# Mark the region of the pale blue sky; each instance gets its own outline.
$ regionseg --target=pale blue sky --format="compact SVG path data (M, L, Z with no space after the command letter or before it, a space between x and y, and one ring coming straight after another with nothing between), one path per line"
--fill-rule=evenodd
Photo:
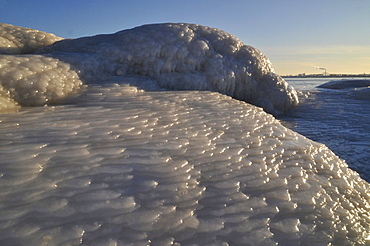
M166 22L184 22L201 24L222 29L240 38L243 42L259 49L269 57L278 73L282 74L315 73L323 72L312 67L316 66L325 67L329 73L370 73L370 0L313 0L309 1L291 0L190 0L186 1L172 0L65 0L61 1L53 0L0 0L0 22L31 28L53 33L64 38L71 38L106 33L110 33L144 24Z

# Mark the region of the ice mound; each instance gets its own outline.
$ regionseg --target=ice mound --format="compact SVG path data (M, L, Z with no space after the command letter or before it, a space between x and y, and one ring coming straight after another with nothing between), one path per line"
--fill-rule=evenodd
M333 89L345 89L349 90L348 95L356 99L365 100L370 100L370 79L345 79L343 80L337 80L328 82L318 86L318 88Z
M366 87L370 86L370 79L342 79L344 80L340 80L330 81L326 83L319 85L318 88L337 89L344 89L357 88Z
M359 88L353 91L352 91L351 95L355 97L354 98L362 100L370 100L370 87L365 87L367 88Z
M50 104L58 102L67 96L76 94L78 90L82 87L82 81L79 79L78 70L71 69L71 65L57 59L50 57L38 55L24 55L27 53L32 53L41 48L62 39L52 34L47 33L31 29L0 23L0 111L4 112L18 107L19 105L26 106ZM23 54L21 55L13 55L15 54Z
M76 71L72 70L69 64L54 58L38 55L0 55L0 110L4 110L21 105L26 106L52 104L58 102L67 96L76 94L83 86L78 74Z
M89 86L74 103L52 107L27 108L16 114L3 115L0 129L2 138L0 152L0 245L241 245L366 245L370 238L370 186L324 145L314 142L284 127L276 119L259 108L216 92L200 91L145 91L134 86L136 79L139 85L143 77L123 78Z
M262 107L268 112L278 115L284 113L298 103L297 93L280 76L276 75L269 60L258 50L250 46L245 45L237 38L221 30L192 24L158 24L143 26L109 35L100 35L72 40L62 40L54 45L43 48L38 52L48 58L37 55L19 56L1 55L0 80L4 93L1 94L2 108L17 104L26 105L40 105L60 99L61 91L57 92L46 86L51 78L54 84L67 89L63 93L65 97L78 86L79 81L76 75L87 84L97 82L105 76L116 75L120 76L143 75L155 80L160 86L168 89L189 90L203 90L216 91ZM30 29L1 24L0 53L31 53L42 47L61 39L53 35ZM32 92L26 92L32 86Z
M270 62L259 50L244 44L234 36L218 29L192 24L155 24L141 26L133 29L121 31L114 34L80 38L72 40L64 40L42 49L40 53L53 53L53 57L69 62L77 67L87 81L102 74L115 75L145 75L156 80L160 86L171 89L190 90L203 90L216 91L262 107L268 112L275 114L282 114L298 103L296 91L292 88L279 76L275 73ZM75 58L81 53L88 54L91 60Z
M57 41L63 39L52 34L28 28L21 27L15 26L8 24L0 23L0 54L19 54L32 53L41 48L45 46L50 45Z

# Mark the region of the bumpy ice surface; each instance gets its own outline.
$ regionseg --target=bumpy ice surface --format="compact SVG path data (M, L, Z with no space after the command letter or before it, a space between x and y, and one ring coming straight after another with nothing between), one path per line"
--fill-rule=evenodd
M102 74L117 75L129 75L136 74L149 76L155 80L163 87L171 89L202 90L216 91L262 107L267 111L274 114L281 114L290 109L298 103L296 91L292 88L279 76L275 73L270 62L260 51L243 43L233 35L217 29L191 24L156 24L143 26L108 35L100 35L72 40L63 40L43 49L42 53L53 53L52 56L75 65L81 71L84 78L89 80ZM81 53L89 55L89 59L80 59Z
M160 86L170 89L203 90L216 91L253 104L263 107L265 111L278 115L283 113L290 109L298 103L298 98L295 90L288 85L281 77L275 74L270 62L261 52L250 46L245 45L237 38L227 33L217 29L188 24L160 24L143 26L109 35L101 35L73 40L62 40L54 45L43 48L39 53L47 53L48 58L32 55L24 57L10 56L1 56L0 65L0 97L2 102L0 108L9 108L17 104L26 106L38 104L54 103L63 97L75 94L82 82L89 83L101 80L102 76L113 75L145 75L155 80ZM9 26L5 26L6 36L23 31L29 34L29 30L16 27L12 31ZM32 91L25 97L23 92L28 90ZM45 42L41 42L39 47L44 46ZM51 42L55 39L46 39ZM31 33L40 34L36 31Z
M50 45L57 41L63 39L52 34L28 28L20 27L2 23L0 23L0 54L11 54L32 53L41 48L45 46Z
M76 70L71 70L71 65L60 60L38 55L24 55L27 53L33 53L43 47L54 43L54 42L63 39L54 35L36 30L0 23L0 111L17 108L20 105L26 106L39 105L43 105L47 103L55 103L68 96L75 94L82 87L82 82ZM23 54L21 55L13 55L15 54Z
M84 85L79 77L77 72L71 69L70 65L66 63L53 58L39 55L0 55L0 110L4 110L15 107L18 105L30 106L37 105L43 105L49 103L56 103L68 96L78 93Z
M157 76L108 76L109 72L101 71L106 74L91 84L79 95L68 89L75 97L58 106L23 108L18 113L2 114L0 128L0 244L11 245L276 245L365 245L369 242L370 205L369 184L363 180L325 146L314 142L282 126L276 119L259 108L216 92L202 91L166 91L157 86ZM22 93L29 85L31 92L45 71L62 71L46 78L48 86L55 84L54 88L80 88L79 79L89 81L88 67L103 69L104 58L101 63L97 54L58 54L50 56L33 55L23 56L0 56L6 61L31 66L30 59L37 61L33 79L20 82L12 73L0 82L10 84L7 94L12 100L21 100ZM40 98L54 98L53 89L46 89ZM10 66L4 66L2 71L8 71ZM81 72L75 70L78 65ZM24 78L25 71L19 77Z
M5 244L32 245L78 245L105 245L116 243L120 245L192 245L274 245L277 241L284 245L339 245L364 244L369 235L369 185L323 145L311 141L284 127L275 119L258 108L217 93L205 92L173 92L165 91L143 92L132 86L110 83L112 84L91 86L79 99L77 104L46 108L35 108L22 111L18 114L7 114L2 119L2 165L0 209L1 242Z

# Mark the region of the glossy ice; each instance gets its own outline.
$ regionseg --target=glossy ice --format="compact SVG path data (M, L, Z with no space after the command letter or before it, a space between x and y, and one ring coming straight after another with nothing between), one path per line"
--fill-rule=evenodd
M344 245L365 244L369 242L369 184L362 179L324 145L314 142L284 127L271 115L266 113L260 108L217 92L205 91L167 91L158 86L182 89L208 89L230 94L227 88L239 88L254 102L269 111L282 112L297 103L295 91L283 80L273 73L271 65L265 57L252 47L242 46L236 38L218 30L194 25L173 24L140 27L128 31L128 38L141 37L144 41L134 43L113 45L120 38L108 35L63 42L51 48L54 53L43 55L1 55L0 80L4 105L40 105L64 102L60 105L39 107L24 107L13 113L1 114L0 127L0 244L5 245L288 245ZM174 57L173 49L166 52L174 42L185 42L180 37L184 29L190 32L182 37L186 40L194 34L195 42L186 44L179 54L181 59L168 63L176 67L161 66ZM158 56L150 53L156 44L150 44L158 30L162 33L177 34L164 39ZM131 57L125 53L125 45L138 48ZM231 75L239 69L244 72L241 77ZM98 52L85 52L83 48L94 50ZM57 53L59 48L68 50Z
M17 114L3 115L1 126L2 157L0 187L0 214L1 242L5 244L32 245L52 244L57 245L130 245L229 245L274 245L278 242L284 245L337 244L365 243L369 235L369 184L362 179L324 145L313 142L286 128L259 108L217 93L189 91L158 91L146 92L124 83L91 86L76 102L62 106L24 109Z

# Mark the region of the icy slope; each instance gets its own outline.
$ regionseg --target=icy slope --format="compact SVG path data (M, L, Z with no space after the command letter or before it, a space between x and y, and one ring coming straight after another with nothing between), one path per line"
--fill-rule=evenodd
M145 92L127 84L136 79L91 86L70 105L47 108L30 108L17 114L3 115L1 126L2 145L1 149L0 208L0 244L5 245L259 245L329 245L364 245L369 235L369 185L323 145L313 142L286 128L259 108L217 93L189 91L169 91Z

